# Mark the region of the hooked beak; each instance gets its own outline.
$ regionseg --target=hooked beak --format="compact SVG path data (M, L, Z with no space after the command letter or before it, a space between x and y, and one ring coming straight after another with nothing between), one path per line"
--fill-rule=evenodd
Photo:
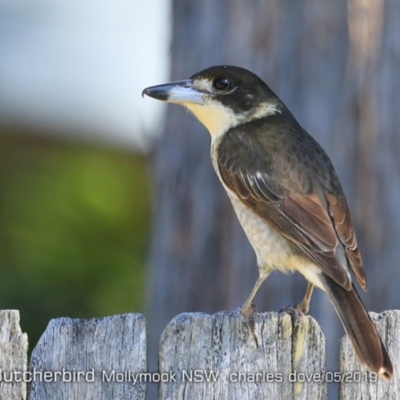
M202 93L197 90L193 88L193 79L184 80L150 87L143 89L142 96L146 95L153 98L163 101L179 104L191 103L198 104L203 104Z

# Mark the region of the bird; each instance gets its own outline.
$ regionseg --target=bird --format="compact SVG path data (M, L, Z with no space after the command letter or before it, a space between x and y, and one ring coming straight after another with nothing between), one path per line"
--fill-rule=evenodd
M389 381L393 375L393 367L387 351L353 283L354 277L363 290L367 290L367 282L352 220L345 195L332 163L326 153L313 137L303 129L288 108L261 78L244 68L226 65L208 67L188 79L149 87L143 90L142 95L186 107L208 130L211 137L211 160L216 173L231 202L238 219L256 254L259 276L248 298L241 309L242 313L250 319L255 311L253 300L261 286L272 271L276 269L282 272L299 272L309 281L306 293L297 310L307 315L314 286L318 287L327 293L350 339L358 359L366 368Z

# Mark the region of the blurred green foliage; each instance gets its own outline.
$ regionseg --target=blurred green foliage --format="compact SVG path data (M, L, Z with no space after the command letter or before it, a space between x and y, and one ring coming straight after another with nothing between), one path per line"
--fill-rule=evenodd
M50 319L62 316L88 318L130 312L143 312L144 300L146 246L149 232L149 181L144 157L137 154L97 146L81 145L28 136L1 133L0 138L0 309L19 309L21 313L21 327L28 334L31 350L46 327Z

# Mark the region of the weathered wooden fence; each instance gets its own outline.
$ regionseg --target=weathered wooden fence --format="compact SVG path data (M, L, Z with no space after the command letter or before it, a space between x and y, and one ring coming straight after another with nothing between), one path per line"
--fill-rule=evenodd
M52 320L33 351L29 365L27 335L20 331L18 311L0 311L0 400L87 399L144 399L147 385L151 382L159 385L159 398L167 400L228 399L319 399L327 398L327 383L340 382L341 399L400 399L398 367L400 360L400 311L388 311L378 315L371 313L394 364L395 372L393 380L389 383L362 369L347 338L342 339L341 372L327 371L325 367L325 339L318 325L313 318L307 316L293 324L291 314L263 313L255 316L255 338L251 333L244 317L238 312L223 312L212 315L189 313L178 315L167 326L160 340L159 357L159 371L147 371L145 318L139 314L130 314L87 320L63 318Z

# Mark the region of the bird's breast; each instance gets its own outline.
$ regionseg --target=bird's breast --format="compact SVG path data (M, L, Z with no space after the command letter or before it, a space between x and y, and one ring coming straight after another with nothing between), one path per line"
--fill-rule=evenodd
M270 225L247 206L234 194L227 192L239 221L256 253L259 266L267 265L275 267L283 272L287 272L296 268L291 260L297 253L293 246Z

